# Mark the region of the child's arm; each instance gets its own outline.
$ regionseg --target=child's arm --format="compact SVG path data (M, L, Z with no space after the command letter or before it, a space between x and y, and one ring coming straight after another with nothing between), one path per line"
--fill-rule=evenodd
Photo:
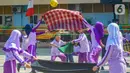
M46 30L42 32L36 32L36 35L40 35L48 32L48 30Z
M61 45L66 45L68 43L61 40Z
M42 21L42 19L40 19L37 24L32 30L32 32L36 32L36 30L40 25Z
M44 32L36 32L36 35L40 35L46 33Z
M84 32L91 34L91 32L92 32L90 28L87 28L83 30L86 31Z
M22 64L24 64L24 61L20 56L17 50L13 48L10 49L12 49L11 52L13 56L14 56L16 60Z
M91 25L84 19L83 18L83 23L86 27L91 28Z
M113 49L115 46L114 45L110 45L105 54L105 55L101 61L101 63L100 61L97 65L97 67L103 66L108 60L110 58L113 51Z
M72 41L75 42L79 42L83 40L85 38L83 36L79 36L79 38Z
M20 49L19 54L27 58L32 59L33 59L33 55L32 55L27 52L23 50L21 50Z
M100 40L100 44L103 49L105 47L103 43L102 44L102 40Z
M127 57L130 56L130 52L123 52L123 56Z
M60 47L54 44L49 44L52 46L59 48Z

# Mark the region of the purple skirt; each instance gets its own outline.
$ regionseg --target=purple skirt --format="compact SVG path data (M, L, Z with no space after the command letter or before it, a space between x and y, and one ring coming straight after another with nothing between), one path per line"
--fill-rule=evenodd
M2 73L16 73L16 61L14 60L10 61L6 61L4 64L4 72Z

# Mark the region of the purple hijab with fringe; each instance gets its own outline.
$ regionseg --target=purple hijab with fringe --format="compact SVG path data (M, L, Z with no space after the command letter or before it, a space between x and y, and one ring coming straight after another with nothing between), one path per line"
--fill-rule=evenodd
M96 23L93 29L95 36L96 40L100 45L100 41L104 36L104 27L102 22L96 22Z

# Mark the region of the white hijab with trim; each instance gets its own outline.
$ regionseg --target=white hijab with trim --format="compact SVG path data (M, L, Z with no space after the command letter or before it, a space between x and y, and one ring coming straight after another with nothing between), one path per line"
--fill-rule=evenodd
M4 46L6 49L13 48L17 49L21 49L20 46L20 42L21 32L18 30L13 30L11 33L11 34L9 38L6 42Z
M117 45L119 49L120 48L122 51L123 49L123 37L121 32L120 31L119 26L115 23L110 23L107 28L109 36L108 34L108 36L106 46L106 51L110 45Z

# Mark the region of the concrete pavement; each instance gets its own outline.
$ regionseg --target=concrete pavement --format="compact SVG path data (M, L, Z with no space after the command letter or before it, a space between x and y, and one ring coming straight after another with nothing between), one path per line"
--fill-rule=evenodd
M40 49L37 49L37 54L39 59L50 60L50 49L47 48L40 48ZM4 58L6 57L4 56L3 52L0 50L0 73L3 73L3 63L4 63ZM109 68L108 68L108 65L107 64L104 66L105 70L100 71L100 73L110 73L108 71ZM21 71L19 73L29 73L30 72L30 69L26 69L25 71L24 68L21 68ZM74 60L76 62L78 61L78 58L76 56L74 56ZM130 67L127 67L127 73L130 73ZM130 57L125 58L127 59L128 62L130 63ZM58 58L55 60L60 61ZM38 73L40 73L39 71ZM18 72L17 73L18 73Z

